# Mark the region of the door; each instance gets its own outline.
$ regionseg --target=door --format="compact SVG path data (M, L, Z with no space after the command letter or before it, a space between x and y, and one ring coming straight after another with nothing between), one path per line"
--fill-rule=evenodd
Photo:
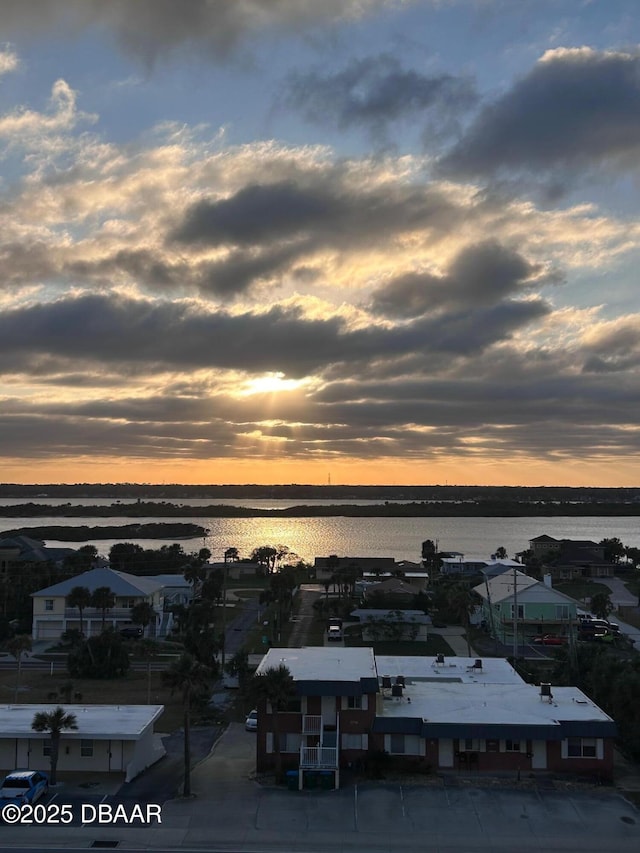
M535 740L532 743L532 769L547 769L547 741Z
M438 742L438 766L442 768L453 767L453 739L441 738Z

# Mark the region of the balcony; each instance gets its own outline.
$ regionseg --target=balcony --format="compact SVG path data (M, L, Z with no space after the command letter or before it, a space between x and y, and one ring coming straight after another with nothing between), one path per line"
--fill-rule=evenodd
M302 735L320 736L322 729L322 717L314 715L303 715L302 726Z
M300 755L300 769L337 769L338 765L338 751L336 747L309 747L301 746Z

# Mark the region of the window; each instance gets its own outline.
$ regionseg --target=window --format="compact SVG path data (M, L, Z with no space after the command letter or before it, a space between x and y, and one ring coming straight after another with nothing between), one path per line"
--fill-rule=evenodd
M362 708L362 696L348 696L347 699L347 708L350 709L358 709L358 710Z
M390 743L389 752L392 754L405 754L405 736L402 734L391 734L389 742Z
M564 620L569 619L569 604L563 604L561 605L556 605L556 619L560 619Z
M342 734L342 748L345 749L361 750L367 747L363 744L363 738L367 737L360 734Z
M571 737L567 739L567 757L597 758L597 739L593 738L587 738Z
M45 611L53 611L54 609L54 600L52 599L46 599L45 602Z
M289 701L286 708L286 712L301 713L301 698L296 698Z
M521 619L524 618L524 604L517 604L517 618ZM515 618L515 605L511 603L511 618Z
M300 751L301 735L296 733L280 733L279 738L280 751L283 753L296 753Z
M505 742L505 752L521 752L521 741L508 739Z
M51 755L51 742L50 740L46 740L44 741L43 742L43 756L50 757Z
M81 745L80 752L82 757L93 757L94 751L93 740L81 739Z
M486 752L499 752L499 740L495 739L487 739L486 744Z

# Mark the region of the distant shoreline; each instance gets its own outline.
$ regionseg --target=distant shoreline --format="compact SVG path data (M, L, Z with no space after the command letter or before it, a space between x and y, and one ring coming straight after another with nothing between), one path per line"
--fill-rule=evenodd
M555 502L492 500L467 501L457 502L388 502L370 505L348 504L314 505L294 505L282 508L241 507L230 505L213 504L204 506L191 506L166 502L140 501L128 504L114 503L110 505L56 505L33 503L0 506L0 518L114 518L247 518L270 517L290 518L317 517L409 517L426 518L449 517L564 517L606 516L633 517L640 516L640 502ZM193 528L195 533L180 533L181 536L201 536L203 528L197 525L161 524L138 524L113 527L119 534L126 528L138 530L160 527ZM179 535L170 532L143 534L149 537ZM64 526L65 531L78 529ZM108 528L93 528L102 532Z

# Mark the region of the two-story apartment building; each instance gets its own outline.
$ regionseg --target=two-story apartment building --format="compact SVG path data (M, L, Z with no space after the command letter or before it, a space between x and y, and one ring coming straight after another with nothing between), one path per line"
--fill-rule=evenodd
M613 771L613 744L616 733L614 721L577 688L526 684L506 660L451 657L374 656L372 649L360 648L271 649L260 665L258 674L284 664L291 671L298 696L288 711L278 715L284 766L297 771L299 788L305 786L308 774L321 770L331 774L332 783L339 785L339 769L384 755L398 770L430 772L455 772L469 769L483 773L558 773L609 779ZM272 711L264 704L258 708L257 765L260 772L274 767Z
M74 587L87 587L92 594L97 588L108 587L115 596L115 606L106 612L105 624L117 629L131 625L131 610L138 602L149 602L155 613L155 620L149 627L150 636L160 636L167 630L168 624L164 610L163 582L150 577L140 577L108 568L97 568L53 585L32 594L33 606L32 635L34 639L58 639L67 629L80 629L80 616L78 608L68 606L67 597ZM83 611L83 632L87 637L101 632L102 628L102 612L98 609L90 607Z
M338 788L340 768L364 758L369 750L369 737L375 717L378 680L372 648L336 648L311 647L299 649L270 649L256 671L257 676L285 664L294 679L297 697L287 712L280 712L278 723L280 747L284 768L299 770L299 787L304 785L306 775L323 771L332 776L333 784ZM264 702L258 708L257 769L262 772L274 766L273 738L273 709Z

